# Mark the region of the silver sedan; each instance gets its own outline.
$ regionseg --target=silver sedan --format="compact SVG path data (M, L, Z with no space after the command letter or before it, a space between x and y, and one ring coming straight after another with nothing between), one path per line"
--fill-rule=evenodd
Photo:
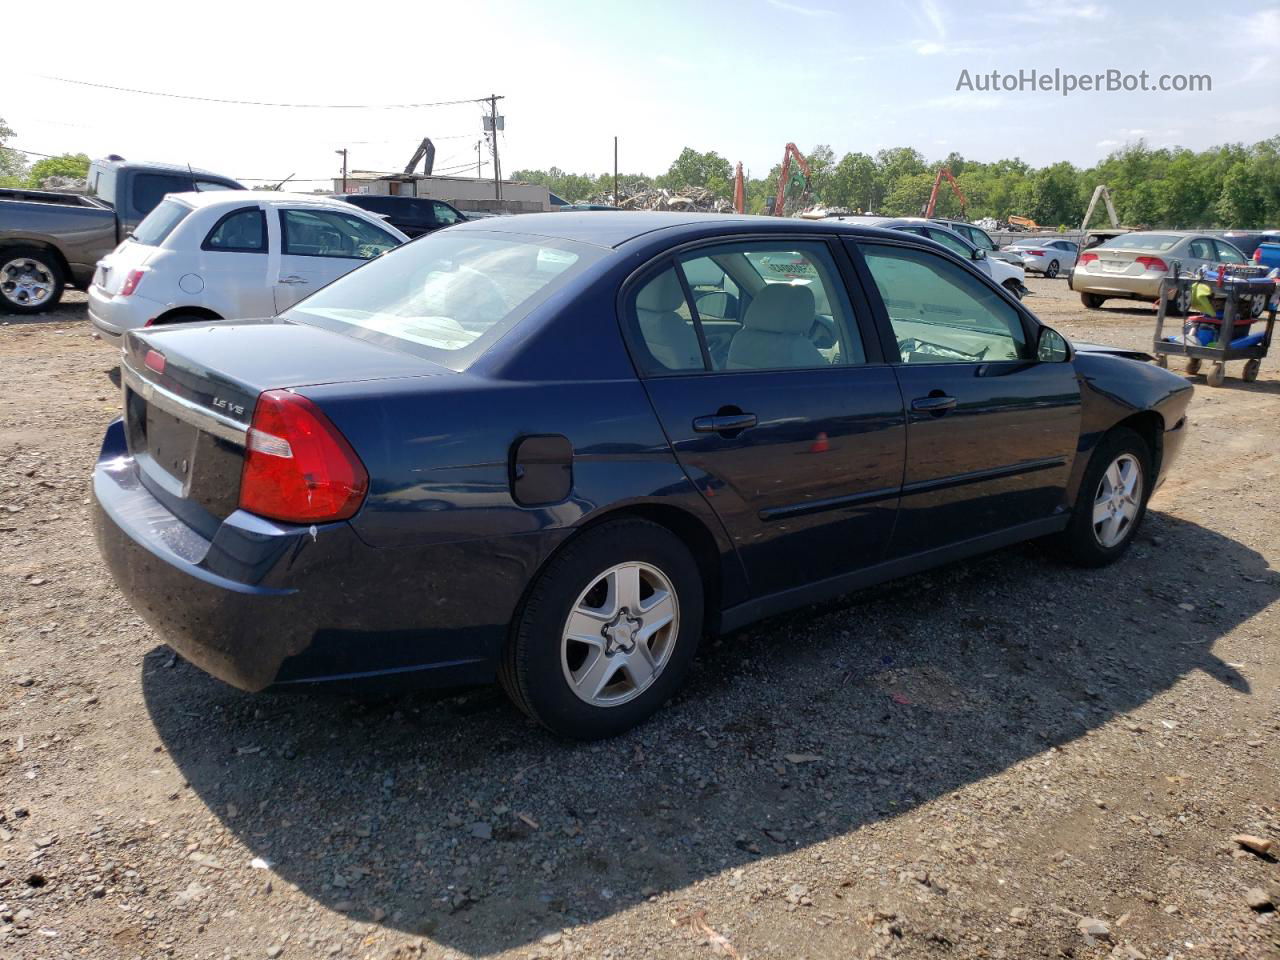
M1061 271L1070 271L1075 265L1078 255L1078 247L1076 243L1067 240L1055 238L1020 240L1004 248L1004 252L1018 254L1021 258L1026 271L1040 273L1051 279L1057 277Z

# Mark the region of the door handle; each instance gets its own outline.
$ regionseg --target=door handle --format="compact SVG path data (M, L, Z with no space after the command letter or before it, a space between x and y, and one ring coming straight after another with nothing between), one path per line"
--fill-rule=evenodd
M693 428L695 432L704 433L725 433L744 430L758 425L756 415L748 413L736 413L701 416L693 419Z
M944 395L932 396L913 399L911 406L913 411L937 414L942 414L956 407L957 403L956 398Z
M309 280L303 277L295 275L285 277L281 277L279 282L283 284L289 284L293 285L300 284L310 284Z

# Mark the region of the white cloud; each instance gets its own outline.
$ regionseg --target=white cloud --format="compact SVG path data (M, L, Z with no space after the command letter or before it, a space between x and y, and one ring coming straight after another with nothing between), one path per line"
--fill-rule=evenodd
M1122 145L1121 141L1110 139L1104 139L1096 142L1096 146L1101 149L1110 150Z
M1006 98L995 94L987 93L956 93L947 96L931 99L915 106L933 109L943 109L953 111L986 111L998 109L1006 106Z
M933 28L939 39L945 39L947 35L946 25L941 12L934 0L923 0L922 5L922 11L925 17Z
M934 42L924 42L916 45L915 48L916 53L923 56L929 56L945 52L946 48L942 43Z
M822 18L835 16L835 11L823 8L811 7L782 0L766 0L771 6L784 11L815 18Z
M1059 24L1073 20L1101 21L1107 17L1108 13L1105 9L1093 4L1086 4L1078 6L1047 7L1042 10L1012 13L1007 18L1015 22L1045 26Z

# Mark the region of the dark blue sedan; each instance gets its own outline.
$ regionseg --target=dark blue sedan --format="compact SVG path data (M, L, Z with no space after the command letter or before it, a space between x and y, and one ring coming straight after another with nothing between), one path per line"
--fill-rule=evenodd
M339 279L275 319L130 332L123 351L124 416L109 427L94 476L96 532L103 558L135 608L189 661L241 689L399 677L438 687L500 681L521 708L559 734L587 739L619 733L650 715L679 687L702 637L864 586L1031 538L1048 537L1080 564L1105 565L1125 552L1185 436L1190 385L1148 362L1068 342L956 255L923 237L826 221L622 212L612 215L563 213L483 220L425 236Z

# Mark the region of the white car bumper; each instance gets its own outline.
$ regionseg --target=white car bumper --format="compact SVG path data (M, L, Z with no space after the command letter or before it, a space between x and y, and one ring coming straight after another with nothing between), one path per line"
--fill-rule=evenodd
M145 327L149 320L163 311L165 305L135 294L128 297L114 296L95 283L91 285L88 292L90 320L95 330L108 342L119 346L128 330Z

